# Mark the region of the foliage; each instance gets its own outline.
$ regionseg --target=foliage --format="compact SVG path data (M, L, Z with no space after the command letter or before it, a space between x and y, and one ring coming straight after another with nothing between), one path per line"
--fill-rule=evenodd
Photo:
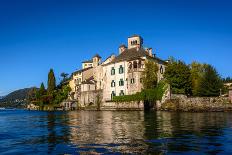
M200 82L199 95L202 96L208 96L206 97L214 96L218 96L220 95L220 91L223 87L223 84L221 79L219 75L214 67L210 65L206 65L204 69L204 73L203 77Z
M55 89L56 87L56 81L53 69L50 69L48 76L48 84L47 82L48 86L48 89L47 90L49 95L51 95Z
M192 89L193 96L199 96L200 82L202 80L204 73L204 69L206 65L207 64L203 64L196 62L192 62L190 65L191 73Z
M227 77L222 79L223 83L232 83L232 77Z
M113 101L116 102L124 102L141 101L146 101L144 100L151 102L153 102L157 100L161 100L165 91L167 88L167 83L164 81L160 81L157 86L156 88L152 89L145 89L138 93L132 95L116 96L113 97Z
M36 96L34 100L31 100L31 103L35 103L34 104L39 106L41 110L48 109L53 109L57 106L63 101L68 98L69 93L71 90L71 88L67 84L63 83L64 79L69 75L64 73L63 73L60 75L64 78L56 88L56 81L53 70L52 69L49 71L48 78L48 90L46 90L44 85L45 84L41 83L40 89L36 91L35 96Z
M59 104L63 101L68 98L69 93L71 90L71 88L67 85L63 86L61 89L57 89L54 93L54 98L53 103L55 104Z
M157 83L157 77L158 67L156 63L152 61L149 61L149 60L145 63L145 67L142 77L142 81L144 89L154 89L156 87Z
M191 95L192 93L191 75L190 69L188 65L186 65L183 61L179 61L174 60L170 61L165 70L165 72L164 76L169 84L171 85L172 91L173 93L182 94Z

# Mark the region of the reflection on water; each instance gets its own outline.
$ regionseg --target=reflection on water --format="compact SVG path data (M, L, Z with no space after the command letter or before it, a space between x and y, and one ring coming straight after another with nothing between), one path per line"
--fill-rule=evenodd
M164 112L153 112L145 113L141 111L84 111L62 112L48 112L30 111L16 110L14 111L0 111L0 154L13 154L17 153L26 154L64 154L115 153L164 154L169 153L203 154L207 153L212 154L223 154L232 153L231 145L232 143L232 113L186 113Z

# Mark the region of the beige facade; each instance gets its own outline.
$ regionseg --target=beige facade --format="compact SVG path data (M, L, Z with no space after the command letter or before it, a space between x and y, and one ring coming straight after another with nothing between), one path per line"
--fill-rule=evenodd
M152 52L152 48L143 48L143 38L136 35L128 38L128 48L124 45L119 46L119 55L117 56L112 55L105 60L106 61L101 62L101 58L99 55L95 55L91 60L85 61L82 64L82 70L74 72L78 74L73 74L72 80L70 82L70 87L72 88L72 92L75 92L76 96L81 106L85 106L91 103L95 104L97 96L101 96L101 99L104 104L107 104L107 101L111 101L113 96L125 95L129 95L134 94L141 91L143 87L141 78L145 67L145 63L148 59L155 62L159 66L158 76L158 80L161 80L165 71L166 62L156 57ZM76 79L80 79L78 83ZM77 85L79 89L75 89ZM92 66L89 69L88 66Z

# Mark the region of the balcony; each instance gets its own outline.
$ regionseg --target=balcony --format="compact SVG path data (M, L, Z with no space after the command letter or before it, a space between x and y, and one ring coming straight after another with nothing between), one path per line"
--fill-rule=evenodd
M144 71L144 68L130 68L132 69L128 69L128 73L136 72L140 72Z

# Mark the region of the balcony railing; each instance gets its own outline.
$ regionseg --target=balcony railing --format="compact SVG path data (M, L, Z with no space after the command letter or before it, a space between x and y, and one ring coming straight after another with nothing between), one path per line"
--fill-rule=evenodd
M136 72L140 72L144 71L144 68L131 68L133 69L128 69L128 73Z

